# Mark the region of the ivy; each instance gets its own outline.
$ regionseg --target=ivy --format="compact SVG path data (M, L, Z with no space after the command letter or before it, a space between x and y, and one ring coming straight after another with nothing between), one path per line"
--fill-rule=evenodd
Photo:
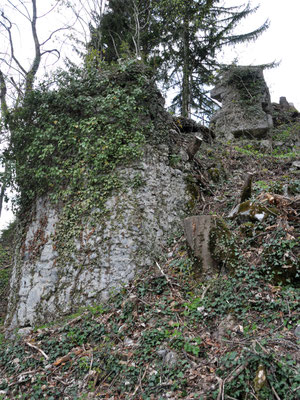
M103 207L106 200L113 190L120 187L117 171L117 167L141 158L146 138L151 136L154 129L147 106L151 98L150 82L149 75L142 65L131 62L125 65L109 67L102 66L102 70L92 67L84 69L72 68L67 72L60 71L54 78L55 87L51 88L47 82L42 84L25 99L24 104L10 115L7 122L12 133L12 145L6 156L15 166L14 183L20 191L17 200L22 209L30 206L35 198L50 192L53 201L61 200L81 209L82 214L96 204L98 208Z
M120 64L107 66L104 62L98 68L91 63L84 68L71 67L68 71L59 71L51 80L55 83L44 82L26 97L22 106L12 112L8 117L6 123L11 133L11 145L4 155L5 165L12 165L13 171L10 175L10 185L18 189L15 204L21 216L31 209L36 199L46 195L54 205L59 204L60 215L56 230L55 240L61 261L64 265L68 262L70 254L74 252L74 238L79 237L84 218L92 214L95 221L107 214L105 206L108 199L113 193L129 187L137 187L144 183L138 178L133 182L124 175L120 179L119 170L141 159L146 142L154 144L166 141L168 129L157 117L153 123L153 117L164 109L158 110L158 101L159 93L152 81L150 72L143 64L133 60L128 60Z

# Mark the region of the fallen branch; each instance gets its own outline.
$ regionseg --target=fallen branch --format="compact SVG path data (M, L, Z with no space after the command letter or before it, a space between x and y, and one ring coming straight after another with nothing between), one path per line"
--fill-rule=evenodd
M85 311L85 312L69 321L63 325L63 329L67 326L71 325L72 324L81 320L84 316L88 314L88 311Z
M277 400L281 400L281 399L277 393L273 386L271 386L271 388Z
M58 366L62 364L64 364L72 359L73 354L74 355L78 356L79 355L83 356L88 355L87 352L82 349L83 348L78 347L73 349L66 355L62 357L57 359L53 364L54 366Z
M169 283L172 288L173 288L173 285L170 279L167 275L162 269L156 260L156 264L158 268L161 273L166 279L168 283Z
M217 400L224 400L225 386L226 383L230 383L231 382L247 367L248 363L242 365L241 366L234 370L229 378L225 378L224 380L217 376L216 377L218 381L219 385L219 391L218 395Z
M203 300L207 292L211 286L211 284L208 284L204 289L202 294L201 297L201 302Z
M219 391L218 395L217 400L223 400L224 398L224 385L225 381L222 379L218 377L216 377L218 381L219 385Z
M143 375L139 380L139 382L134 391L132 395L132 397L133 399L136 394L139 388L141 388L142 382L145 377L145 376L147 372L148 367L147 366L143 374Z
M243 371L248 365L248 363L246 363L242 365L235 370L233 372L231 376L230 377L225 379L226 383L230 383L231 382L239 375L240 375L241 371L242 373Z
M49 360L49 357L47 356L45 352L36 346L28 342L25 342L28 346L38 351L43 355L46 360Z

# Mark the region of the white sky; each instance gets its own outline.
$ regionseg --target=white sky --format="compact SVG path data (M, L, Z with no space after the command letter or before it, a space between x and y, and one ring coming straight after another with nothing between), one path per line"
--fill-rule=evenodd
M238 63L243 65L252 64L262 64L274 61L280 61L280 66L274 69L265 71L265 77L270 90L271 96L273 102L278 102L280 96L285 96L289 102L293 102L295 106L300 112L300 87L299 83L300 75L300 53L298 47L298 43L300 36L300 24L299 20L300 12L300 0L252 0L252 6L261 5L258 11L242 23L237 32L248 32L258 27L268 18L271 24L269 30L264 33L256 42L245 45L240 45L233 49L226 48L222 56L222 61L227 62L231 62L234 58L238 58ZM26 60L30 51L30 41L25 33L25 26L19 29L18 37L21 43L22 52L20 56L21 60ZM50 30L59 25L63 15L59 17L51 18L40 23L39 28L43 30ZM7 223L12 217L11 212L4 210L0 222L0 229L7 225ZM245 3L245 1L239 0L225 0L225 5L231 6ZM38 0L38 7L50 5L53 4L53 0ZM0 37L0 49L2 43ZM70 53L70 47L66 47ZM43 34L46 38L47 33Z
M265 77L271 93L272 102L279 102L279 96L285 96L289 102L293 102L296 108L300 111L300 53L298 49L298 42L300 35L300 24L299 20L300 12L300 0L252 0L252 6L260 5L259 10L245 21L239 30L250 31L263 23L265 19L270 19L270 27L256 42L241 46L232 52L238 59L240 64L261 64L279 60L280 65L272 70L265 71ZM234 0L226 0L226 3L235 5L241 3Z

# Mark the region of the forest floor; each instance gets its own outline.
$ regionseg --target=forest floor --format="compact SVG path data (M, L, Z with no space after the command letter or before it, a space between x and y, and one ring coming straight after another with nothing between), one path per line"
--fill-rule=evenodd
M234 262L230 259L224 261L219 273L208 281L201 280L194 260L191 256L182 232L177 232L149 271L139 276L117 294L112 294L108 302L84 309L62 321L36 328L27 336L21 337L13 343L2 340L0 352L0 399L60 399L161 400L166 399L223 400L295 400L300 398L299 256L299 237L300 185L299 152L295 145L299 131L299 127L285 127L275 132L271 145L258 141L243 140L227 143L204 145L198 153L196 170L192 179L197 188L197 199L193 213L216 215L222 218L230 230L235 253ZM253 174L251 204L264 210L264 218L260 220L240 214L230 219L229 214L239 202L246 174ZM232 263L233 272L229 275L227 263ZM0 274L5 270L2 263Z

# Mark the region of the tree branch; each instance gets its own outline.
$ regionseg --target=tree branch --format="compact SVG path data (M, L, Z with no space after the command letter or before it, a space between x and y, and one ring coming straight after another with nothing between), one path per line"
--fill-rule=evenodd
M46 40L40 44L41 47L46 44L49 40L51 40L54 35L58 32L60 31L69 29L72 25L67 25L69 26L59 28L52 32Z
M46 12L43 14L37 17L40 19L46 16L52 12L59 4L58 1L55 5Z
M11 53L11 57L12 59L17 65L23 74L26 75L26 71L22 66L18 60L15 56L14 51L13 41L11 32L12 24L10 20L6 17L3 11L1 13L2 19L3 17L8 24L8 26L7 26L2 22L0 20L0 24L5 28L8 33L9 37L9 41Z
M41 57L47 53L57 53L57 56L59 60L60 58L60 51L57 49L52 49L50 50L46 50L41 53Z
M25 97L28 93L28 92L32 90L34 80L40 64L41 58L41 50L37 32L36 25L37 19L37 15L36 0L32 0L33 13L32 22L31 20L32 33L35 46L35 57L32 65L29 71L26 75L25 86Z
M7 0L8 2L12 7L13 8L24 17L28 20L30 21L30 15L25 5L22 1L19 1L21 5L25 8L26 14L21 11L18 7L9 0Z

